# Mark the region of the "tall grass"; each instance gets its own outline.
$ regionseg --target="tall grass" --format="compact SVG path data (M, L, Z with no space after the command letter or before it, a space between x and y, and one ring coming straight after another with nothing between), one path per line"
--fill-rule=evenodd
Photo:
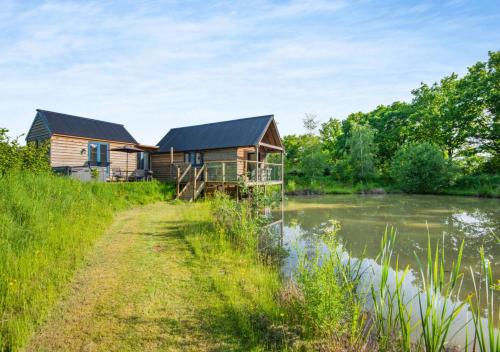
M471 267L471 274L474 281L475 295L475 299L472 303L472 316L475 328L474 341L473 339L474 348L478 347L481 352L496 352L500 351L500 335L495 328L495 319L500 322L500 308L494 306L494 293L496 288L494 284L491 266L490 262L484 257L484 250L481 246L480 252L481 262L481 274L477 283ZM484 321L481 312L486 310L486 318ZM482 287L481 283L485 284Z
M456 260L450 267L451 273L446 279L445 270L444 244L440 247L438 241L433 255L430 239L428 239L427 260L426 266L423 266L418 257L419 268L423 286L423 292L418 294L419 309L422 332L421 338L426 352L433 352L443 351L448 343L447 339L450 327L452 323L467 301L459 301L458 299L461 286L461 279L463 275L461 272L461 262L464 244L464 241L462 241Z
M251 203L244 202L237 203L220 194L185 213L190 243L195 253L216 266L218 274L212 275L212 285L225 299L229 308L231 321L241 334L256 344L262 343L270 350L391 351L445 351L456 347L450 342L451 327L457 325L456 318L469 301L460 301L462 244L453 264L444 257L442 245L438 242L434 247L428 241L427 258L417 269L421 285L416 291L408 291L410 267L399 269L399 261L394 252L395 231L386 231L381 241L381 250L376 262L380 265L380 275L372 276L369 292L362 292L364 276L368 271L365 260L353 258L346 252L336 236L340 224L333 222L321 236L323 246L298 253L298 264L290 280L280 281L279 267L270 265L260 251L259 241L263 238L265 221L253 212ZM492 314L487 326L475 328L484 335L477 337L479 352L497 352L499 339ZM491 290L484 304L476 304L475 317L476 325L486 324L481 317L485 309L493 312L491 271L485 263L483 280ZM374 310L367 311L366 298L371 295Z
M170 197L171 187L154 182L148 183L124 183L116 184L94 183L84 183L46 173L35 174L27 173L12 173L0 177L0 351L17 350L22 347L36 326L42 321L60 296L66 285L94 242L112 221L113 214L118 210L137 204L142 204Z

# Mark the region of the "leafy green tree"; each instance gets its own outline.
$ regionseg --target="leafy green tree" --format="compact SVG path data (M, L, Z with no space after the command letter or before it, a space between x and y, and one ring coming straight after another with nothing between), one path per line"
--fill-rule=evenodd
M374 132L370 127L357 124L355 124L352 129L351 134L346 143L348 147L348 159L351 166L355 181L367 181L375 176L375 169L374 156L376 151L374 141Z
M320 134L320 141L323 149L326 153L328 157L330 163L333 163L337 159L341 157L337 152L338 150L337 145L339 137L342 135L342 126L340 121L332 117L326 122L321 125Z
M327 156L323 150L319 137L315 136L311 136L305 139L301 157L299 163L300 171L307 179L311 179L320 176L324 175L325 169L327 165Z
M302 151L303 141L301 136L295 135L288 135L283 138L283 142L286 153L285 158L285 169L288 174L294 174L298 173L298 166Z
M448 177L447 164L439 147L433 144L426 142L421 143L411 143L406 145L397 152L392 163L391 170L392 176L400 188L404 191L410 193L433 193L438 191L447 185Z
M395 153L409 138L410 133L409 126L410 117L414 110L413 105L403 102L395 102L389 106L382 105L378 107L373 111L368 114L368 122L370 126L375 132L374 137L374 141L376 145L376 163L381 169L385 169L390 163Z
M479 134L483 126L487 123L484 111L483 80L475 75L469 74L460 79L455 73L442 79L439 84L435 83L431 87L423 83L420 88L413 91L415 112L412 114L413 134L415 141L427 141L435 143L445 151L450 161Z
M478 70L486 70L485 89L485 103L487 111L487 117L488 119L480 135L482 146L481 144L482 150L486 151L492 154L493 158L497 158L500 159L500 51L490 52L488 63L483 65L478 68ZM476 65L482 65L480 63Z
M338 156L343 156L349 153L349 146L348 141L351 136L351 133L354 125L366 125L368 122L368 118L367 114L360 112L350 114L347 118L342 121L341 126L342 133L337 137L336 148L335 154Z

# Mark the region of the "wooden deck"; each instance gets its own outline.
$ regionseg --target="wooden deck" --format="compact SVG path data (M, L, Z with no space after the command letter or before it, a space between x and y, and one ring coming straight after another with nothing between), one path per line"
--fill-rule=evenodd
M218 189L222 190L239 188L243 186L251 187L273 185L283 185L283 165L275 163L261 162L242 160L230 160L226 161L209 161L198 167L193 166L187 163L172 163L170 166L169 178L177 184L177 198L180 198L192 201L201 196L206 189Z

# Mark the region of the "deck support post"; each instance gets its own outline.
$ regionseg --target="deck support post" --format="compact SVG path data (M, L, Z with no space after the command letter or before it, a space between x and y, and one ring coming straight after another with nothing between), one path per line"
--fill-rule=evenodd
M282 205L284 201L285 186L284 179L284 153L282 149L281 154L281 199ZM283 208L283 204L282 206Z
M222 189L224 193L225 191L225 167L226 165L224 161L222 164Z
M180 189L180 167L177 167L177 197L179 197Z
M259 161L260 159L259 154L259 150L260 146L258 143L256 146L256 184L258 184L259 180Z
M197 169L195 166L194 171L194 178L193 199L194 200L197 189Z

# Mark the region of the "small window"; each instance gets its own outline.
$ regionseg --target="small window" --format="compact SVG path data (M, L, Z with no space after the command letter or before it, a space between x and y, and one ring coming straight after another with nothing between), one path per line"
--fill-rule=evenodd
M196 165L201 165L203 162L203 158L202 153L198 152L196 154Z
M97 165L98 159L98 144L94 143L89 143L89 159L90 165Z
M188 152L184 154L184 162L192 164L194 166L199 166L203 164L203 153L199 152Z

